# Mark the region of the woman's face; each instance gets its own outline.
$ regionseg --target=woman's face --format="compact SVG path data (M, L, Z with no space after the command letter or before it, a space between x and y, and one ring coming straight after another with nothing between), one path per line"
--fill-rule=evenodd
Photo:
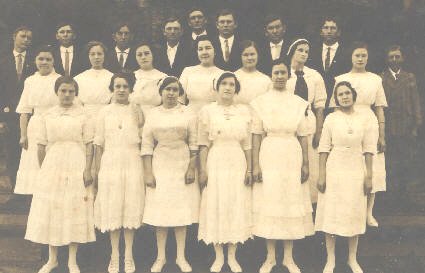
M214 57L215 53L214 48L211 42L207 40L205 41L200 41L198 44L197 52L198 54L198 59L200 60L201 64L205 64L209 65L213 64Z
M62 83L59 87L57 93L57 97L58 95L59 102L62 107L68 107L72 105L75 97L76 95L76 88L74 84L70 83Z
M89 58L92 68L97 69L101 69L103 68L104 60L104 51L102 47L98 45L91 47L89 51Z
M151 50L148 45L144 45L139 47L138 47L136 51L136 59L138 64L142 70L149 70L153 68L153 55Z
M358 48L354 50L352 54L352 62L353 68L360 69L365 69L368 59L368 50L365 48Z
M250 46L243 51L241 56L242 62L243 67L249 69L255 69L258 61L258 54L256 49L252 46Z
M123 104L127 104L129 100L130 88L126 79L122 78L115 78L114 81L113 88L113 92L114 98L117 103Z
M340 107L344 108L351 107L354 103L353 95L351 89L344 85L340 86L339 86L336 91L336 96Z
M53 70L54 59L51 53L49 52L41 52L36 56L35 61L35 62L37 69L41 75L46 75L50 74Z
M229 100L233 99L234 96L236 92L236 83L234 78L232 77L227 77L223 79L218 86L218 94L221 99Z
M162 98L163 104L170 106L174 106L177 105L179 94L179 85L177 82L173 82L165 86L165 87L162 91Z
M288 69L286 65L282 64L277 64L279 65L274 65L272 69L272 75L271 77L274 89L280 90L285 89L288 78Z
M307 44L301 44L297 46L297 47L292 58L292 60L296 62L296 63L300 63L304 64L307 62L309 54L309 45Z

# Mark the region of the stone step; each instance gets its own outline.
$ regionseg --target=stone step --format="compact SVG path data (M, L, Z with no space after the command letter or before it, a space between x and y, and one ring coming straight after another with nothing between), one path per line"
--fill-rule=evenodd
M40 244L36 244L23 239L23 237L6 237L0 236L0 265L4 264L9 266L16 265L30 265L39 264L42 260L42 247Z

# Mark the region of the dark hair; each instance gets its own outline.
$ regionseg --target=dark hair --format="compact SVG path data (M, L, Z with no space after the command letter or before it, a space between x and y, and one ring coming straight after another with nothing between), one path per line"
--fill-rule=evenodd
M265 29L267 26L267 25L274 21L279 20L281 21L279 22L281 22L283 26L285 26L285 22L283 21L282 17L276 14L269 14L265 16L263 25Z
M53 59L54 59L54 50L53 46L49 45L42 45L36 49L34 56L34 61L40 53L45 52L46 52L51 54Z
M94 41L89 41L86 46L86 51L87 55L88 55L92 47L93 48L95 46L100 46L103 50L105 55L107 51L107 48L103 43L99 41L96 41L92 40Z
M244 50L250 47L254 47L257 52L258 53L259 53L257 45L254 41L250 40L243 40L240 44L241 50L241 54L242 54Z
M162 96L162 93L165 88L170 84L173 83L177 83L179 88L179 96L181 96L184 94L184 90L180 82L179 83L179 79L173 76L166 76L166 77L162 79L158 82L159 86L159 90L158 91L160 96Z
M337 91L339 87L344 86L348 87L350 90L352 94L353 98L353 102L355 102L357 98L357 92L352 86L350 82L346 81L342 81L342 82L337 83L335 87L333 93L334 91L334 100L336 105L339 106L340 106L337 96Z
M336 25L338 30L342 29L341 28L340 26L340 22L339 20L336 16L332 15L326 15L322 17L320 21L320 28L322 28L326 21L327 22L335 22Z
M75 88L75 95L78 96L79 87L78 84L72 77L68 76L61 76L55 81L54 90L57 96L57 94L59 89L62 84L72 84Z
M386 52L385 50L387 57L389 53L389 52L396 51L400 51L403 57L404 55L404 50L400 45L396 44L389 46L386 50Z
M271 66L271 68L270 72L272 75L273 68L274 66L283 64L284 65L285 65L288 71L288 79L291 75L291 71L289 63L290 65L290 63L287 58L285 59L279 58L277 59L272 61ZM270 74L269 76L271 76Z
M114 83L115 79L120 78L121 78L125 79L128 85L129 85L130 93L134 91L133 90L136 80L135 76L133 72L127 70L123 70L123 71L116 73L112 76L109 86L110 93L114 91Z
M299 39L295 39L291 44L288 50L287 55L288 60L289 62L292 58L296 50L299 45L306 44L310 47L310 44L308 40L304 38L297 38Z
M13 37L15 37L16 36L18 32L23 31L28 31L32 32L32 29L25 25L22 25L18 27L13 31Z
M65 26L70 26L73 31L75 31L74 25L70 22L66 21L63 21L59 22L56 26L56 31L57 31L61 28Z
M362 41L355 41L351 44L350 49L350 57L356 49L363 48L367 50L368 51L369 51L367 43L366 43Z
M147 46L150 50L152 54L152 60L154 57L154 52L152 44L151 45L148 41L144 40L139 42L135 45L134 50L134 56L136 56L137 52L136 54L137 49L143 46Z
M233 78L235 82L235 93L238 94L240 90L240 83L235 74L231 72L225 71L227 72L222 73L218 79L216 80L214 88L218 93L219 86L224 79L229 78Z
M237 21L237 19L234 11L230 9L226 8L225 9L221 9L217 14L216 17L216 21L218 21L218 18L221 16L232 15L233 18L236 23Z
M198 46L199 42L204 41L209 41L213 47L214 49L214 45L211 38L209 36L205 35L200 35L200 37L199 35L195 41L195 48L196 52L198 50Z
M191 13L193 13L195 11L200 11L204 16L205 18L205 10L197 6L194 6L192 7L187 11L186 16L188 20L189 18Z
M120 21L116 23L112 26L112 33L114 33L119 32L121 28L126 26L127 28L128 26L129 31L132 32L132 27L130 23L126 21Z
M183 26L181 21L179 17L175 16L169 16L171 17L167 17L164 22L163 25L163 29L165 29L165 27L168 23L177 21L179 24L182 30Z

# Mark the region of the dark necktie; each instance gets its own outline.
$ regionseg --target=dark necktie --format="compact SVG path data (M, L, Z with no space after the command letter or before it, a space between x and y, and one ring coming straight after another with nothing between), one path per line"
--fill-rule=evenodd
M65 66L64 71L66 76L69 76L70 74L70 66L69 68L70 61L70 57L69 52L67 49L65 52Z
M331 47L328 47L327 50L325 61L325 71L328 71L330 67L330 55Z
M119 61L120 67L123 68L124 68L124 56L125 52L120 52Z
M230 51L228 40L229 39L225 39L224 41L225 47L224 57L224 61L227 62L229 61Z
M22 76L23 66L23 56L22 54L18 54L17 71L18 80L20 80Z
M302 71L295 71L297 78L295 86L295 91L294 93L302 98L307 101L308 101L308 87L306 82L303 76L304 76L304 72Z
M400 77L400 73L395 73L395 80L398 81Z

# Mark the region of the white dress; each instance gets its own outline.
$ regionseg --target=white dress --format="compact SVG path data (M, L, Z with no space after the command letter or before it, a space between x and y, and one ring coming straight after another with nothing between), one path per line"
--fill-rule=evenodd
M147 111L152 108L161 104L161 97L159 94L159 89L158 82L162 79L168 75L156 69L153 69L149 71L145 71L141 69L134 72L136 78L136 82L134 86L134 90L130 97L130 102L140 105L144 115L146 116Z
M39 170L39 165L37 155L37 144L36 139L41 128L41 115L53 106L58 104L58 98L54 91L54 87L55 81L61 76L55 72L50 73L49 75L43 76L38 72L37 72L25 80L23 92L16 110L17 113L22 114L26 113L32 115L29 121L27 129L28 149L22 149L21 157L16 179L16 185L14 191L17 194L33 194L33 186Z
M280 92L273 89L250 102L253 109L253 134L266 135L262 140L259 157L260 168L262 172L263 182L254 184L254 204L253 208L254 222L253 234L269 239L289 240L300 239L314 234L314 229L312 215L312 208L309 195L305 193L305 185L301 183L302 149L297 136L305 136L309 134L308 124L305 114L308 105L306 101L288 91Z
M252 237L252 203L251 199L252 191L250 186L246 186L244 182L247 166L244 150L251 150L251 117L248 107L244 105L221 106L214 102L203 107L199 115L198 128L198 144L210 147L208 152L207 163L208 182L202 193L199 221L198 240L202 240L207 244L218 244L243 242Z
M159 106L152 109L148 112L143 130L141 155L152 155L152 171L156 181L156 187L152 188L146 187L146 201L143 222L150 225L166 227L185 226L198 222L200 195L199 187L197 183L185 184L185 176L188 169L190 158L190 150L197 151L198 147L196 141L196 116L188 107L178 104L176 107L169 109Z
M84 185L83 174L86 163L86 151L85 144L91 142L92 138L86 124L87 119L82 106L75 105L70 108L56 106L47 111L40 121L42 128L37 143L47 146L46 154L37 178L27 224L25 239L39 243L57 246L69 245L71 243L83 243L95 241L95 234L93 220L93 193Z
M271 79L266 75L262 73L257 70L254 72L246 72L241 69L234 72L241 86L240 92L234 97L234 102L238 104L240 103L247 105L255 98L264 93L268 91L271 86Z
M364 160L364 152L375 154L376 150L376 142L373 121L358 112L348 115L340 111L337 111L328 115L325 121L319 148L319 152L324 153L329 153L326 165L326 186L325 193L319 193L315 223L315 227L316 231L322 231L331 234L349 237L365 233L366 227L366 216L367 198L364 193L364 179L365 175Z
M133 105L125 105L113 103L104 107L98 114L96 125L96 134L94 140L94 144L102 146L104 151L101 159L101 163L98 178L98 192L94 206L95 226L103 232L124 228L135 229L141 226L144 206L145 193L142 172L142 162L139 154L140 140L138 132L137 111Z
M188 106L197 114L203 106L212 102L216 101L216 92L213 87L214 86L213 81L219 77L224 71L220 69L215 66L209 67L204 67L200 65L185 67L180 77L180 81L184 89L189 102Z
M357 92L357 97L354 108L359 112L365 115L375 122L375 132L376 144L379 137L379 126L377 118L371 107L374 106L379 106L386 107L388 106L385 95L382 83L382 79L380 76L370 72L362 73L353 73L349 72L335 78L335 85L342 81L348 81ZM386 180L385 157L385 153L378 153L374 156L373 165L373 186L372 191L373 193L386 190ZM333 97L330 102L330 107L336 107L335 102Z
M306 194L310 195L313 203L317 203L317 184L319 176L319 156L316 149L312 147L313 136L316 131L316 117L312 110L312 109L325 108L325 105L327 97L326 89L324 81L320 73L315 70L308 67L304 66L303 70L304 74L304 78L307 84L308 90L308 100L309 104L307 120L308 118L308 136L309 174L309 178L307 182L303 184L304 188ZM294 92L297 78L294 71L292 69L291 76L287 82L287 90Z
M78 99L83 105L89 120L88 124L90 128L94 132L96 117L100 110L106 105L110 103L112 97L112 93L109 89L110 81L113 75L113 73L105 69L98 70L94 69L88 69L78 75L74 78L79 86Z

